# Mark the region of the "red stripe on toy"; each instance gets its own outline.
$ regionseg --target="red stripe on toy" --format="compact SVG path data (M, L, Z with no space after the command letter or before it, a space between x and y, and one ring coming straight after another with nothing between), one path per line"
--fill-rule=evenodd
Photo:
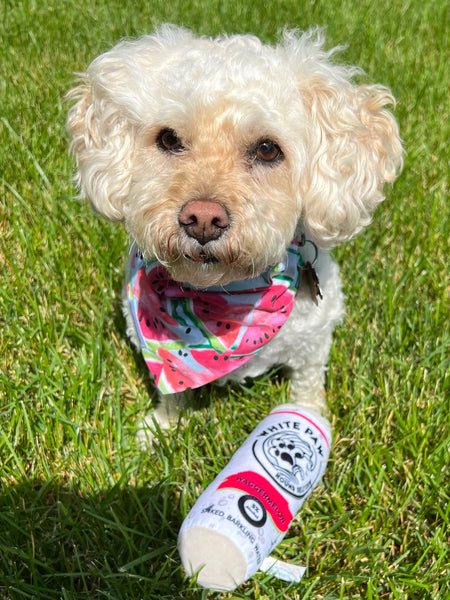
M263 477L257 473L252 471L245 471L228 476L216 489L233 488L251 495L258 499L263 505L269 514L276 528L284 534L288 529L293 517L287 501L277 489Z

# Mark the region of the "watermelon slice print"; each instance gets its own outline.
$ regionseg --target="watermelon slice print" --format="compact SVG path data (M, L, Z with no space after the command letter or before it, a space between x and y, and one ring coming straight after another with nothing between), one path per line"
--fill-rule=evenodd
M155 261L145 261L139 252L131 253L128 267L128 296L131 312L140 335L143 356L157 386L162 393L171 393L202 386L229 373L246 362L276 335L292 310L299 283L299 274L302 261L297 244L293 244L290 248L285 261L258 278L249 281L249 288L242 282L234 289L196 290L173 281L163 267Z

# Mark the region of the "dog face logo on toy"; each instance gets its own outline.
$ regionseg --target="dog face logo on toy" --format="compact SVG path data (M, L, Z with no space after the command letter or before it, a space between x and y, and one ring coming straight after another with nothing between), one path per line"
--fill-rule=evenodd
M296 431L276 432L264 440L257 440L252 448L256 458L273 480L284 490L296 497L301 498L307 495L311 490L317 479L317 473L318 459L316 450L313 445L304 439Z

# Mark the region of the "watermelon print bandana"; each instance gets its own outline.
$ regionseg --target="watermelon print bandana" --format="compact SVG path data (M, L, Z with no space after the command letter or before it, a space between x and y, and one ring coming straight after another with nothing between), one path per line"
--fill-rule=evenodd
M299 251L299 243L295 241L289 246L285 259L257 278L234 282L226 286L198 289L173 281L164 267L155 260L144 260L136 246L132 247L128 264L127 295L140 341L143 356L158 389L164 394L193 389L215 380L233 371L248 361L264 347L279 331L291 312L299 286L303 260Z

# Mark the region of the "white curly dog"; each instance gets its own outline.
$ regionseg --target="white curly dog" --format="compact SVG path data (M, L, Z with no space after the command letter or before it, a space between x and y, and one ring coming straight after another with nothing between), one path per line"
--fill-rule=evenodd
M361 72L356 68L334 64L335 49L326 52L321 31L285 31L279 44L271 47L250 34L214 38L196 37L185 29L169 25L136 41L123 41L94 60L69 97L74 101L67 123L77 167L77 181L81 196L88 198L96 212L109 220L122 221L133 242L128 262L124 304L129 333L136 346L142 351L160 393L160 403L148 423L155 419L166 428L186 391L217 379L238 381L259 375L274 365L285 365L291 377L289 402L326 416L324 379L333 329L342 317L344 306L338 267L329 256L329 249L351 238L370 223L373 211L384 198L383 185L394 181L402 163L402 148L396 121L386 107L395 103L390 91L381 85L357 85L354 80Z

